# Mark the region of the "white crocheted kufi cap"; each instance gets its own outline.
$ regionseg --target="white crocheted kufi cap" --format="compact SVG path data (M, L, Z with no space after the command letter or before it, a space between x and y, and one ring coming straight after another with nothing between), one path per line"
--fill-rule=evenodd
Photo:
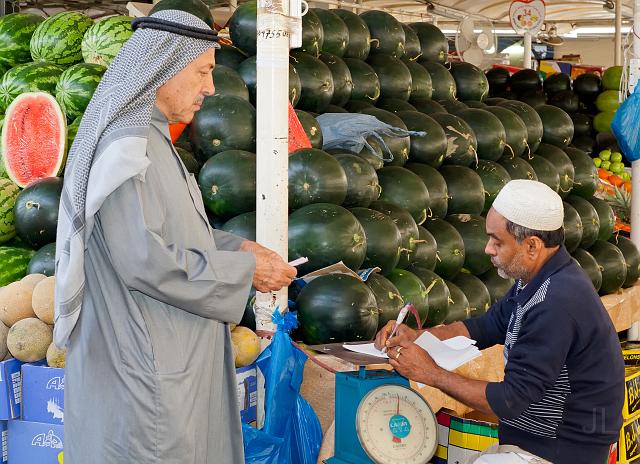
M527 180L512 180L500 191L492 205L495 210L508 220L516 224L533 230L546 231L556 230L563 226L564 214L563 202L560 196L547 185L537 181Z

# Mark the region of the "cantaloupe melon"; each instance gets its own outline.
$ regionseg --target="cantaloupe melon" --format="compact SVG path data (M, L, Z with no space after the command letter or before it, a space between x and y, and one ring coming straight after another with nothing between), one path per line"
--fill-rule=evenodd
M47 363L49 367L61 368L65 368L66 350L64 349L60 349L52 342L47 350L46 355Z
M256 360L260 353L260 339L251 329L241 326L237 326L231 333L231 335L235 357L235 363L236 367L243 367L251 364Z
M0 289L0 319L6 326L11 327L18 321L26 318L35 317L32 307L32 297L33 289L29 283L25 284L19 281L10 284Z
M34 362L45 358L49 347L53 339L53 331L47 324L34 317L30 317L16 322L9 330L7 338L7 346L12 355L17 359L24 362Z
M32 307L35 314L39 319L48 324L54 324L54 302L55 280L55 276L50 276L43 279L35 286L32 296Z
M35 287L40 281L46 277L44 274L30 274L22 278L20 282L21 282L26 285L31 285L32 288L36 288Z
M7 337L9 329L9 327L8 327L2 323L0 323L0 359L2 359L6 357L8 352L7 345Z

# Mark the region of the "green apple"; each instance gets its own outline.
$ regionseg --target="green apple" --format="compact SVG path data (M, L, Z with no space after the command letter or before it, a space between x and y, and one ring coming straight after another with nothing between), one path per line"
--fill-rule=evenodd
M611 165L611 161L609 160L603 160L601 164L601 168L606 169L604 170L609 170Z
M623 158L622 154L618 152L614 152L613 154L612 152L611 158L610 158L612 162L621 162Z
M600 158L594 158L593 160L596 167L599 168L601 167L602 159Z
M624 164L621 162L612 162L610 166L610 170L616 174L619 174L623 172L624 170Z
M608 150L604 150L599 153L599 159L600 157L603 161L607 161L610 160L611 156L611 151L607 149Z
M625 171L621 173L620 176L624 181L628 181L631 180L631 175L626 171Z

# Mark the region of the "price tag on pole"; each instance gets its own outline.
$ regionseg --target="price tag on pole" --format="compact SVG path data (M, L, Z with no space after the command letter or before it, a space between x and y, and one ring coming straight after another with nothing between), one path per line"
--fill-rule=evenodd
M527 33L534 34L539 31L544 22L546 8L543 0L515 0L511 3L510 10L510 20L512 28L519 34L523 34Z

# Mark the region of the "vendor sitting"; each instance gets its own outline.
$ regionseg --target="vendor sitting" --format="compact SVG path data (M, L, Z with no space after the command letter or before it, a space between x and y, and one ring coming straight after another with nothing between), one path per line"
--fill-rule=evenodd
M377 334L376 345L379 349L386 345L392 367L403 376L434 387L472 408L499 417L499 440L501 445L513 445L556 464L606 464L612 443L617 442L622 421L621 413L624 397L624 368L619 341L612 323L587 275L572 258L564 247L563 202L558 194L540 182L525 180L512 180L499 193L487 215L486 226L489 239L485 251L502 277L517 280L509 292L484 315L427 330L442 340L457 336L465 336L476 340L480 350L498 344L504 344L505 373L503 382L489 382L470 379L440 368L424 350L414 343L420 333L402 324L395 337L388 339L394 323L390 322Z

